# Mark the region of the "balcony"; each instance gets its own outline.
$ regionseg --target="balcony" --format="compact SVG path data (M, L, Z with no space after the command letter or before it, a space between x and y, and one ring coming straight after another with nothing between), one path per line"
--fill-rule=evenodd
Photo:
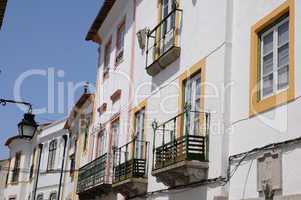
M119 148L114 150L114 166L113 187L114 192L122 194L125 198L132 198L138 195L143 194L147 192L147 166L148 166L147 162L148 142L136 140L135 138L134 140L123 146Z
M146 68L148 75L154 76L164 69L169 65L179 58L181 50L179 43L179 21L182 10L178 9L175 9L168 15L152 30L147 34L146 61Z
M110 185L107 175L106 177L106 172L107 154L105 154L91 162L79 169L77 192L82 199L93 197L100 195L105 194L111 191L111 183Z
M153 164L152 175L156 177L159 182L161 182L170 187L192 183L203 180L207 178L208 164L208 145L209 125L210 117L209 113L193 111L186 111L159 125L155 122L153 126L155 135L154 139L153 158Z

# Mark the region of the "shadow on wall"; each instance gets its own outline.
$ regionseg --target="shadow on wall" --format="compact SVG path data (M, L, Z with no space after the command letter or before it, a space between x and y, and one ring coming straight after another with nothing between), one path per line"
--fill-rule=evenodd
M197 2L197 0L192 0L193 6L195 6Z
M192 200L206 200L207 198L207 192L208 188L206 187L201 187L203 188L197 187L198 188L185 189L177 191L173 191L166 195L161 195L155 196L152 198L149 199L162 200L179 200L179 199L183 200L187 199Z
M179 71L180 67L180 58L178 58L175 62L168 66L158 74L157 75L152 77L152 86L151 90L153 91L157 89L158 86L159 88L162 84L163 83Z

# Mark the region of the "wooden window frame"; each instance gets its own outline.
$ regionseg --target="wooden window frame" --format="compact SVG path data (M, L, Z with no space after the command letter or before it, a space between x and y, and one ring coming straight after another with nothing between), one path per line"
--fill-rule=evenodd
M250 75L249 102L249 116L251 117L263 112L270 110L276 107L287 103L295 99L295 34L295 0L287 0L277 8L253 25L251 29L251 52ZM289 81L287 89L263 99L261 99L260 88L261 86L259 76L260 50L260 34L263 30L272 25L280 19L286 15L288 15L289 23Z

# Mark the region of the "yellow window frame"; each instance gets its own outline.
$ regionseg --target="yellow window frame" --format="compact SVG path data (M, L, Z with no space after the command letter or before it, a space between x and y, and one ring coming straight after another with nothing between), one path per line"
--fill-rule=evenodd
M205 103L205 76L206 60L202 59L192 66L187 70L180 75L178 79L179 79L179 100L178 98L179 106L179 114L183 113L184 111L185 93L184 89L184 85L185 81L193 76L198 73L202 74L201 75L201 81L200 85L201 93L200 91L201 96L200 103L200 111L202 112L204 111ZM177 137L181 137L184 133L183 134L184 119L182 114L177 122L177 129L176 131ZM205 121L204 116L200 114L200 127L204 126Z
M276 9L253 25L251 29L251 52L250 75L249 102L249 113L250 117L254 116L258 114L272 109L276 107L287 103L295 99L295 94L295 34L295 0L287 0ZM272 95L264 99L260 99L259 95L260 89L259 72L260 54L259 50L260 46L260 32L274 23L288 13L289 23L289 80L288 89Z

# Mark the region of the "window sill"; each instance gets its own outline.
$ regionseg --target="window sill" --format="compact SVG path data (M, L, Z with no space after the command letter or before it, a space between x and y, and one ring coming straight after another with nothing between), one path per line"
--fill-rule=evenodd
M10 185L18 185L19 183L19 181L13 181L15 182L11 182Z
M268 97L264 99L258 101L257 98L257 93L256 93L251 97L250 102L250 114L249 112L250 117L252 117L264 112L268 111L277 107L288 103L294 100L295 98L294 89L295 88L291 87L279 93Z

